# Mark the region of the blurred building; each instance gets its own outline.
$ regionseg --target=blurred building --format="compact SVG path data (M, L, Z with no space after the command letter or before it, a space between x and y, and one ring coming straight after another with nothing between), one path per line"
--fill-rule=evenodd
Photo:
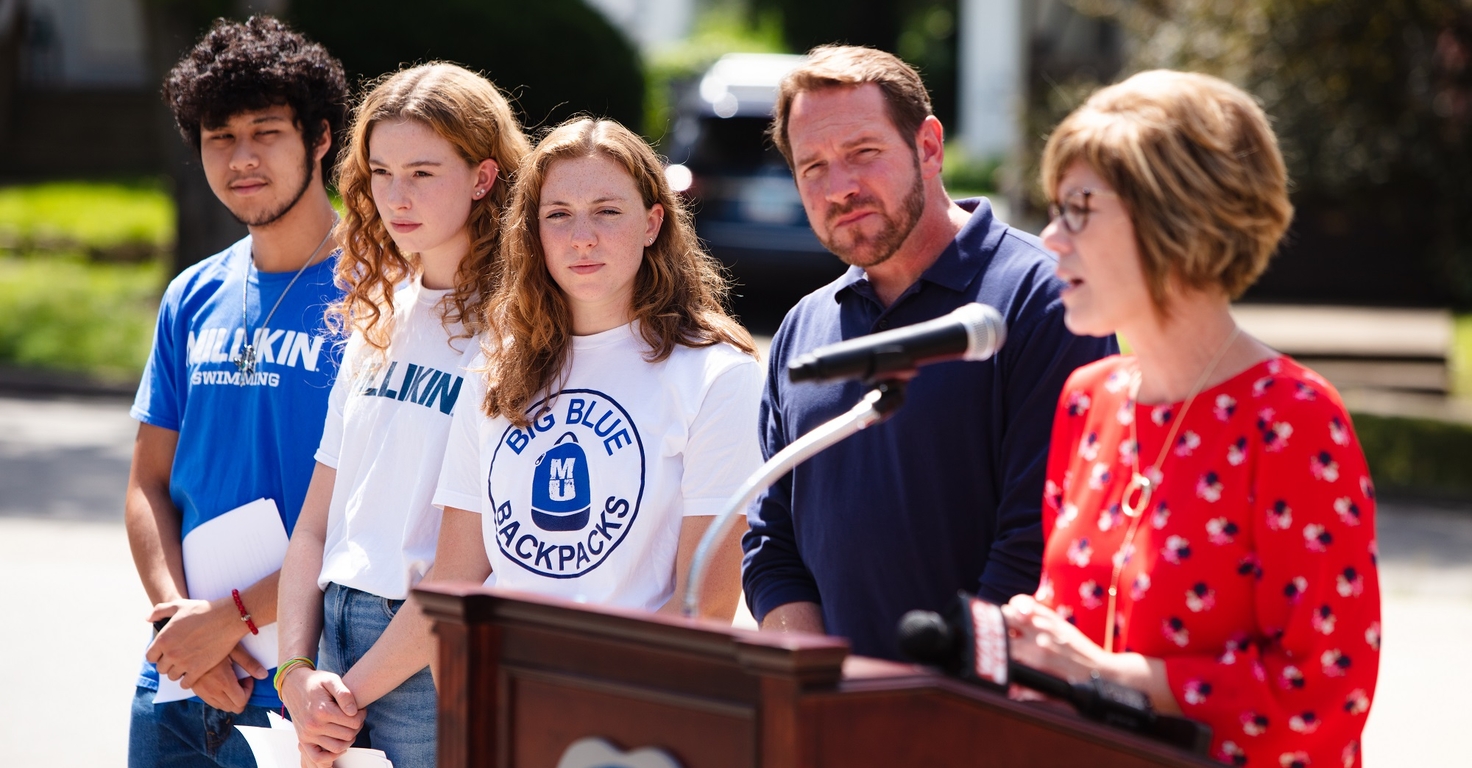
M653 47L678 41L689 35L693 28L696 14L697 0L586 0L587 4L599 11L642 50L646 51Z
M1071 80L1082 74L1106 82L1122 67L1124 38L1117 26L1109 20L1079 14L1066 0L960 0L958 96L961 139L969 155L978 158L1004 156L1018 151L1025 123L1029 82Z
M92 88L137 89L146 85L145 44L140 0L25 0L28 27L22 57L22 77L27 85L63 89L87 89Z
M1125 38L1118 26L1108 20L1080 14L1066 0L960 0L958 34L957 112L960 143L971 160L1011 159L1011 166L1000 181L1011 205L1013 223L1036 230L1042 227L1041 212L1031 208L1025 192L1029 180L1022 177L1035 135L1051 127L1033 125L1038 100L1046 100L1048 89L1081 79L1108 83L1123 66Z
M961 140L969 156L979 158L1006 156L1018 147L1020 122L1025 108L1028 30L1024 24L1027 2L1023 0L961 0L959 18L958 116Z
M82 176L95 177L161 172L164 161L155 132L157 91L149 81L142 0L0 0L0 179Z

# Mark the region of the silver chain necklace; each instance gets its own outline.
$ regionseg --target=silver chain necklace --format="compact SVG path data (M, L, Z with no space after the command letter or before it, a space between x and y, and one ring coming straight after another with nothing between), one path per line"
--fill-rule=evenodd
M257 350L252 338L248 320L249 277L251 267L254 263L253 249L245 268L244 284L242 304L242 324L244 328L244 345L241 351L232 361L241 375L239 383L244 386L255 373L258 360ZM287 294L304 271L311 264L322 247L326 244L337 224L337 219L335 215L333 224L317 247L312 251L282 292L260 325L260 329L267 329L272 318Z

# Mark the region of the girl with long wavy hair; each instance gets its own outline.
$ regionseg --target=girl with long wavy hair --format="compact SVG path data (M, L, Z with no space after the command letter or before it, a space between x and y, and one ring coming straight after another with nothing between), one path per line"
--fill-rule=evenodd
M400 768L435 765L435 693L427 667L432 646L418 630L418 607L404 600L432 566L440 516L431 504L456 401L463 399L464 364L478 351L472 337L482 329L485 305L494 288L494 268L510 179L530 147L504 96L486 79L455 65L435 63L399 71L376 84L356 109L348 146L337 167L345 214L338 230L343 252L336 274L347 295L327 311L348 338L303 511L293 533L280 583L280 666L275 684L293 718L305 762L326 766L353 744L381 749Z
M755 430L762 375L750 335L723 310L726 285L719 265L699 246L688 215L667 184L659 160L643 140L616 122L582 118L561 125L544 138L524 163L514 186L483 346L482 376L467 382L467 395L482 407L457 410L435 503L444 507L436 577L494 581L497 585L603 604L673 612L695 545L723 504L760 462ZM705 598L709 616L730 620L738 598L739 547L734 536L722 544Z

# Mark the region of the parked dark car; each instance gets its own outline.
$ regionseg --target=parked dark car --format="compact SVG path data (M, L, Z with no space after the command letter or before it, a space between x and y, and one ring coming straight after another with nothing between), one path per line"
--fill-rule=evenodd
M718 60L678 102L677 115L668 154L671 162L666 174L674 188L690 200L698 234L716 256L730 267L740 284L735 308L749 324L765 325L768 315L779 317L797 298L836 277L846 267L820 244L810 228L787 163L766 136L780 79L804 58L800 56L780 54L729 54Z

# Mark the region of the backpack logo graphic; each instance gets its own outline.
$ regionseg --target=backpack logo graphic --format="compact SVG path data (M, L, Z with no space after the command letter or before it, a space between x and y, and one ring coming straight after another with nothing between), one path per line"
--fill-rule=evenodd
M532 521L544 531L577 531L585 527L589 521L591 500L586 455L573 432L565 432L553 447L537 459L533 479L531 513Z
M507 427L494 449L487 478L487 491L493 513L498 551L510 561L539 576L561 579L578 577L600 566L627 536L637 520L645 482L645 452L641 436L629 413L607 394L591 389L568 389L536 403L528 411L531 423L525 428Z

